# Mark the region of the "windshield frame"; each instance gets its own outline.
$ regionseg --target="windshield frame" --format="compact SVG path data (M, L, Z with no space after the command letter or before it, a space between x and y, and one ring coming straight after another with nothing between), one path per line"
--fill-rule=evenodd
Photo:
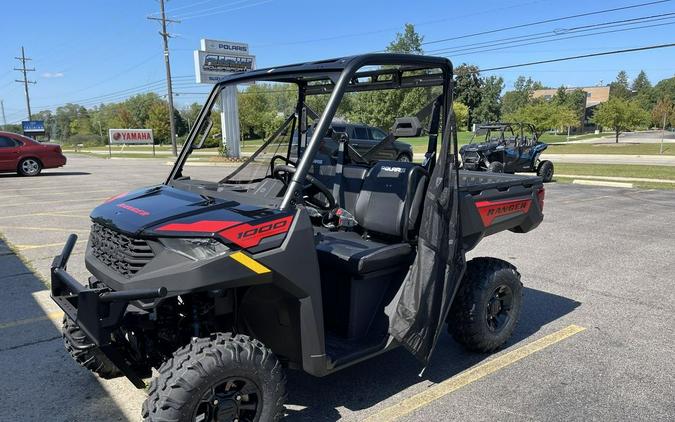
M445 121L452 103L452 81L453 69L450 60L440 57L384 53L386 54L368 54L344 58L236 73L216 84L210 93L165 183L169 184L182 175L182 169L192 151L198 135L221 92L228 86L254 82L292 82L297 84L299 90L298 104L304 103L305 96L321 93L330 95L326 106L318 120L311 137L307 142L294 174L281 201L280 209L287 210L301 202L303 185L320 145L321 137L328 129L346 92L355 91L399 89L409 87L442 86L443 120ZM399 76L387 81L359 85L357 77L378 73L397 72L386 70L385 66L399 66ZM421 69L438 69L441 73L428 76L401 77L402 73ZM312 81L331 80L328 85L310 85ZM429 144L428 154L436 154L436 142ZM370 70L359 72L359 70L371 66L381 66L383 70ZM443 126L443 132L451 129Z

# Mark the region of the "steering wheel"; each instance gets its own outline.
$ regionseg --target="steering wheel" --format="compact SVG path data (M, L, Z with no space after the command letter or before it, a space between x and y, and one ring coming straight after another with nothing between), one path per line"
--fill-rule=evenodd
M320 181L312 175L306 174L305 179L306 183L303 187L304 192L307 196L306 202L321 211L329 211L334 209L337 205L334 197L329 189ZM272 176L288 185L291 176L296 173L296 168L288 165L278 165L273 168ZM320 192L326 199L322 200L315 197Z
M282 155L277 155L273 156L270 162L270 168L273 173L275 166L276 168L275 163L278 159L284 162L289 165L291 165L297 167L297 163L290 159Z

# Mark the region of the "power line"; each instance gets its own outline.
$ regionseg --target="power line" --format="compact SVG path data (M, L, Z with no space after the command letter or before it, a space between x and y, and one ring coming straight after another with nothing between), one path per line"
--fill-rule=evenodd
M271 2L275 0L264 0L253 3L247 4L241 6L228 9L220 11L216 11L208 13L196 12L200 14L189 14L185 16L181 16L181 20L186 20L198 18L207 16L211 16L224 13L235 11L252 7L253 7Z
M431 41L423 42L422 45L427 45L479 36L521 28L572 19L596 15L637 8L669 2L673 0L659 0L649 2L614 8L606 9L590 12L559 17L537 21L490 30L435 40Z
M619 29L597 32L589 34L574 35L538 41L528 42L500 47L480 49L476 50L472 49L466 49L442 52L445 54L453 54L454 57L464 55L496 51L518 47L540 44L565 40L571 39L582 38L613 33L617 33L648 28L671 25L675 24L675 22L670 22L668 23L662 23L629 28ZM470 51L471 52L462 53L466 51ZM461 53L463 54L455 54L457 53Z
M571 33L591 31L597 29L609 28L625 26L670 19L675 15L675 13L666 13L635 18L618 20L566 28L557 29L550 31L546 31L485 41L466 44L426 51L427 54L460 52L470 48L485 46L493 47L499 45L503 45L521 41L528 41L553 37L557 37Z
M22 80L15 80L15 82L22 83L24 84L24 87L26 100L28 115L28 120L32 120L32 116L30 104L30 99L28 87L28 84L36 84L36 82L28 80L27 72L31 71L35 71L35 68L26 68L26 62L32 60L32 59L25 57L24 47L22 45L21 50L21 57L14 57L21 62L21 68L14 68L14 70L22 72L23 78Z
M560 58L536 61L511 65L501 66L483 69L479 69L478 72L471 72L474 73L485 72L522 67L535 65L574 60L593 57L627 53L634 52L652 50L666 48L675 47L675 43L668 44L652 45L642 47L593 53L582 55L564 57Z
M179 23L180 21L168 19L166 17L164 5L164 0L160 0L160 10L161 18L151 17L151 16L147 19L161 21L162 28L160 35L162 36L164 49L164 58L165 64L169 114L170 128L170 132L172 148L172 154L177 157L176 131L174 115L173 99L171 73L168 39L170 38L170 34L167 31L167 22L172 23Z

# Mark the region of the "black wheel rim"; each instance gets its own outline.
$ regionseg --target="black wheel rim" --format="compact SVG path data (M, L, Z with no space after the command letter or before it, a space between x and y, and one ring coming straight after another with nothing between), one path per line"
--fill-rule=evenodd
M499 285L493 292L486 306L486 319L487 325L490 331L497 332L501 331L509 324L512 315L513 301L513 293L511 288L506 285Z
M262 395L260 390L254 382L248 379L239 377L230 377L211 387L202 397L195 410L193 421L198 422L252 422L257 420L258 413L262 408Z

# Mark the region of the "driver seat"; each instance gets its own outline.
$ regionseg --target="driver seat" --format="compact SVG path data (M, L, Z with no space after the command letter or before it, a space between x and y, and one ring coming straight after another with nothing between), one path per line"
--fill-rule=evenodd
M410 265L414 256L414 249L410 243L414 239L421 214L421 206L428 175L425 169L417 164L392 161L380 161L367 172L354 207L354 218L364 233L354 231L318 232L317 254L321 265L335 268L357 276L384 269Z

